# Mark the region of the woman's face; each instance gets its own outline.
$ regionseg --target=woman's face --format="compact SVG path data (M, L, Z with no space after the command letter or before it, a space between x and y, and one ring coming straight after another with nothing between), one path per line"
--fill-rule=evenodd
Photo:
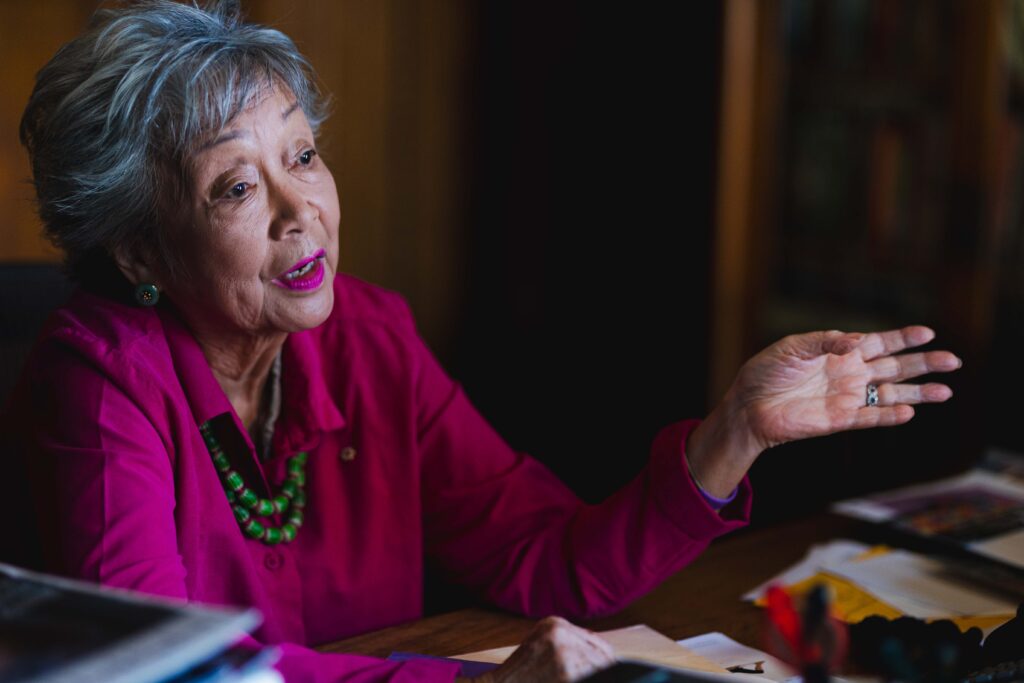
M205 144L192 159L188 174L191 203L183 208L181 224L172 228L177 248L181 250L188 275L164 285L166 292L196 333L264 335L308 329L323 323L333 308L333 281L338 261L339 206L334 178L316 151L314 137L305 115L288 89L276 89L235 118L218 137Z

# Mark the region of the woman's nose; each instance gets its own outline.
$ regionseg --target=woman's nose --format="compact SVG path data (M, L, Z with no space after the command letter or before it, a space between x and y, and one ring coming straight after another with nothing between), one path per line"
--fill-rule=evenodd
M292 232L302 232L310 228L318 218L319 212L312 199L312 194L294 180L284 180L274 184L271 190L272 232L274 237L279 239Z

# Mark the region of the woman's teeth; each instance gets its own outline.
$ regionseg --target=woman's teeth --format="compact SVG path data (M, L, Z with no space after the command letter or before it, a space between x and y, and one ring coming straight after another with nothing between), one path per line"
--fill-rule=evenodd
M288 280L293 280L308 273L316 266L317 261L315 258L301 268L297 270L287 273L284 277Z

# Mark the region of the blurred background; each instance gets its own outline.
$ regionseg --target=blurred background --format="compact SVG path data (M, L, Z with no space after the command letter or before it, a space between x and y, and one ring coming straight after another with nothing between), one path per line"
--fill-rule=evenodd
M410 302L426 340L483 413L514 446L543 460L587 500L600 500L640 471L657 429L677 419L703 416L720 397L744 359L782 335L815 329L875 330L912 323L928 323L965 362L948 405L927 407L908 427L832 437L773 449L755 467L755 524L819 511L831 500L954 472L994 446L1024 451L1021 386L1024 378L1024 145L1024 1L1012 0L720 0L625 3L439 0L242 0L250 19L278 27L293 37L317 69L334 106L320 145L337 178L342 208L342 269L402 293ZM6 392L41 319L68 291L55 274L59 256L41 239L17 125L37 69L84 26L97 3L87 0L0 0L0 390Z

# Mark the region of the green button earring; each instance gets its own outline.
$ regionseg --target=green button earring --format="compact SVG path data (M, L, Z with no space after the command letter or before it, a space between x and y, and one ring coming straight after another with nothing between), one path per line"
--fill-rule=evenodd
M147 283L142 283L137 285L134 292L136 301L142 306L153 306L159 301L159 291L155 284Z

